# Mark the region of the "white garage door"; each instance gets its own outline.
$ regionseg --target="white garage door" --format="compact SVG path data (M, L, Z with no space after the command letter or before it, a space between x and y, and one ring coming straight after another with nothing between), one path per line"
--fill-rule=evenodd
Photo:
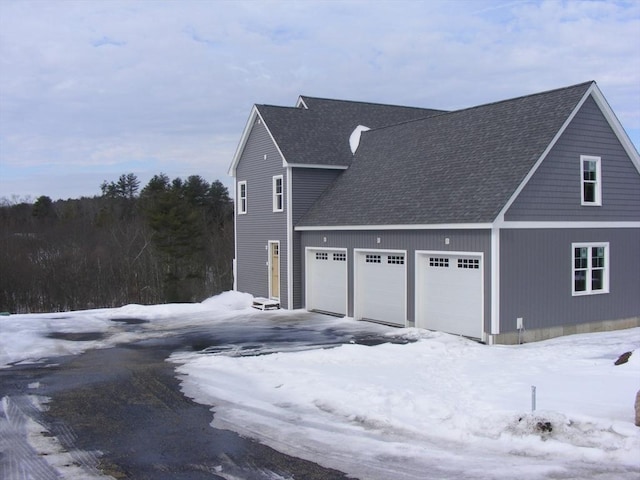
M406 256L405 252L358 251L356 255L355 288L355 319L362 319L373 320L396 325L404 326L406 322Z
M442 252L418 254L416 278L416 326L481 339L483 330L482 320L483 316L482 281L482 257L476 254L453 254Z
M307 309L342 315L346 315L347 301L347 259L346 250L307 249L306 276L306 299Z

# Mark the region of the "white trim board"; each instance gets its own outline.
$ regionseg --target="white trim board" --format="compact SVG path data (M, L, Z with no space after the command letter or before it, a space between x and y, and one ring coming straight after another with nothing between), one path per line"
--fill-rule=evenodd
M489 223L474 224L470 223L468 224L416 224L394 225L356 225L334 226L301 226L295 227L295 231L337 231L356 230L360 231L365 230L429 230L464 229L490 229L493 225Z
M640 228L640 221L499 221L492 223L446 224L434 224L424 225L420 224L394 225L359 225L329 226L299 226L295 227L295 231L377 231L400 230L488 230L493 228L506 229L581 229L592 228L597 229L620 228Z
M501 223L497 223L496 226L501 229L601 229L640 228L640 221L577 221L573 222L563 221L506 221Z
M347 166L339 165L311 164L307 164L293 163L283 162L283 167L302 168L330 169L337 170L346 170L350 167Z

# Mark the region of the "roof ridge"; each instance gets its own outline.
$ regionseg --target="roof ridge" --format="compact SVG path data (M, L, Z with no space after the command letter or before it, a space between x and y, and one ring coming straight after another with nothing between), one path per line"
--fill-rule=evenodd
M388 128L393 128L399 126L417 122L421 122L427 120L431 120L442 116L451 115L491 106L519 100L526 98L531 98L539 96L546 95L564 90L567 90L583 86L596 84L597 83L593 80L581 83L534 93L496 101L455 110L442 110L438 113L427 117L408 120L394 124L369 129L372 131L376 131Z
M495 101L477 105L456 110L452 110L445 113L455 113L498 104L519 100L526 98L531 98L539 96L546 95L564 90L567 90L597 83L593 80L582 82L582 83L552 89L541 92L537 92L501 100L497 100Z
M444 112L445 110L426 107L419 107L407 105L391 104L387 103L373 102L367 101L351 100L335 99L323 97L316 97L304 95L299 95L299 98L306 99L304 98L315 100L335 102L356 104L377 106L386 107L403 108L419 110L424 110L439 111Z

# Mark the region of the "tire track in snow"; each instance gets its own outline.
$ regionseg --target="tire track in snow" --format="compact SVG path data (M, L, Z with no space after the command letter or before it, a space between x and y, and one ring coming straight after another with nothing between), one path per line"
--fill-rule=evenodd
M29 401L24 397L12 397L4 396L0 404L0 477L5 479L26 480L55 480L63 477L43 459L28 441L28 423L33 421L25 412L25 404Z
M39 407L39 398L32 396L4 396L0 403L0 478L10 480L56 480L64 478L101 479L112 478L104 476L97 470L98 458L94 453L74 450L68 451L62 446L71 444L75 438L73 431L64 425L53 425L57 437L43 424Z

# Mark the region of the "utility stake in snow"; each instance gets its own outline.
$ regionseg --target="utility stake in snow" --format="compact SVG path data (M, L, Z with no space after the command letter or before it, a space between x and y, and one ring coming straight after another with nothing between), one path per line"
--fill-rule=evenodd
M536 386L531 386L531 409L533 413L536 409Z

